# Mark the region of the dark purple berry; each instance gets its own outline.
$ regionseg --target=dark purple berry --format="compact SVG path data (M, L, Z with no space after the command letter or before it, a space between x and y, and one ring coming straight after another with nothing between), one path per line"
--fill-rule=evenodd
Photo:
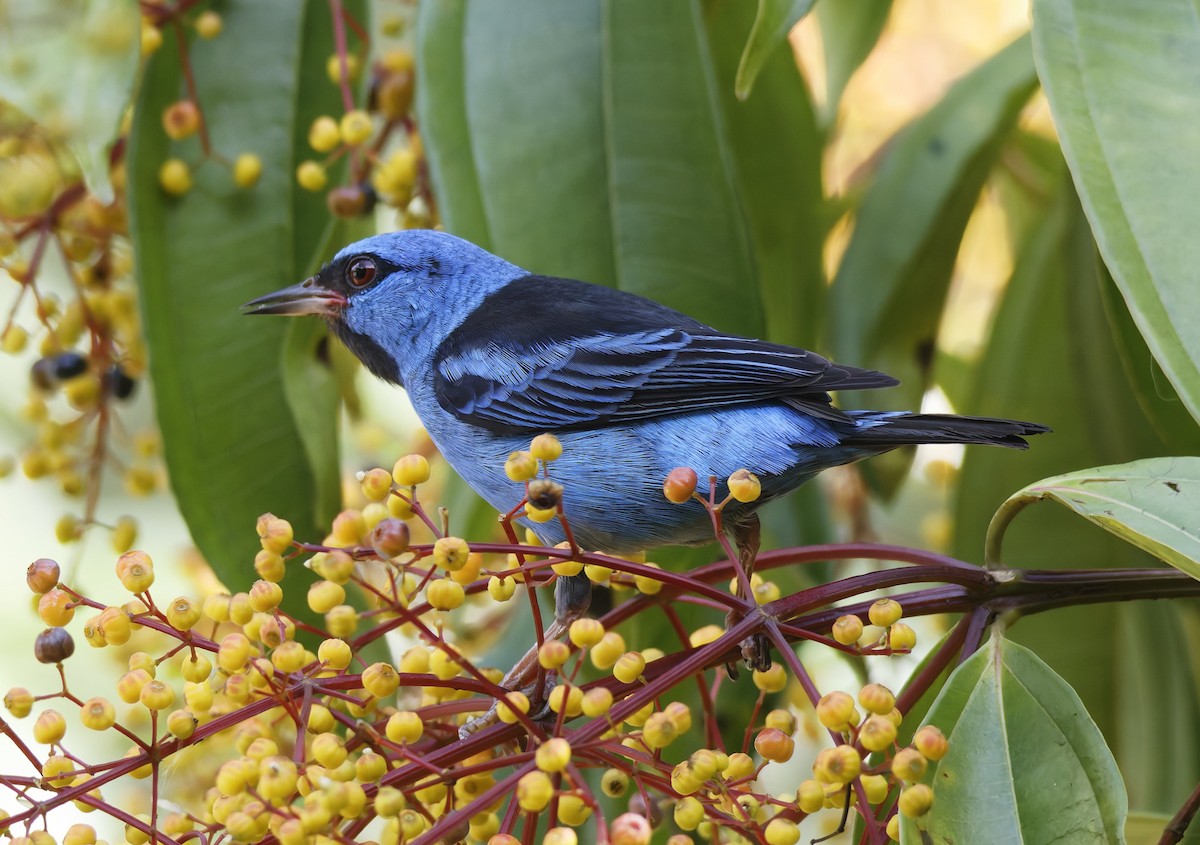
M88 361L84 356L76 352L70 351L57 354L53 359L54 376L59 380L66 380L82 374L88 369Z
M36 660L45 664L61 663L73 654L75 646L72 637L63 627L53 627L45 630L36 637L34 648Z
M127 374L119 364L114 364L110 369L107 376L107 384L113 396L121 400L131 397L136 389L137 383L132 377Z

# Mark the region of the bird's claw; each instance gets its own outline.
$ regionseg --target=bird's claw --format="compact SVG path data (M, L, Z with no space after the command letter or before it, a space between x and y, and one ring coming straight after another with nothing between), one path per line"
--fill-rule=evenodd
M557 674L549 671L544 678L541 691L538 691L536 682L520 690L531 702L530 719L536 722L544 720L551 715L549 703L550 692L557 685ZM486 712L467 721L459 729L458 734L461 741L499 721L498 710L498 701L494 700Z

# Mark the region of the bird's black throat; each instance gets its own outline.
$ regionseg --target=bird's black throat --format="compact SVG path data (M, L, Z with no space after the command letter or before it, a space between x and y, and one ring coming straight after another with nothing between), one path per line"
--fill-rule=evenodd
M331 329L338 338L367 368L375 376L390 383L403 386L398 363L380 344L370 337L356 332L348 328L342 320L328 320Z

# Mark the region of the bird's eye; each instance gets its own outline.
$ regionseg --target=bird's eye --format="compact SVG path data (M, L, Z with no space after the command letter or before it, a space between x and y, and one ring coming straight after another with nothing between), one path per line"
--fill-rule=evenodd
M372 282L376 276L376 266L374 260L368 257L360 257L355 259L348 265L346 275L347 280L350 285L357 288L363 288Z

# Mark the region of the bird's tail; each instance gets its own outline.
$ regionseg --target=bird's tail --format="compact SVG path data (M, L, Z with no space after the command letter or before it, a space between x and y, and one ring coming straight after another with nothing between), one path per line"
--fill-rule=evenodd
M983 444L1022 449L1029 448L1024 437L1050 431L1049 427L1040 424L1006 419L952 415L874 412L851 412L856 424L855 431L843 440L843 444L871 448L933 443Z

